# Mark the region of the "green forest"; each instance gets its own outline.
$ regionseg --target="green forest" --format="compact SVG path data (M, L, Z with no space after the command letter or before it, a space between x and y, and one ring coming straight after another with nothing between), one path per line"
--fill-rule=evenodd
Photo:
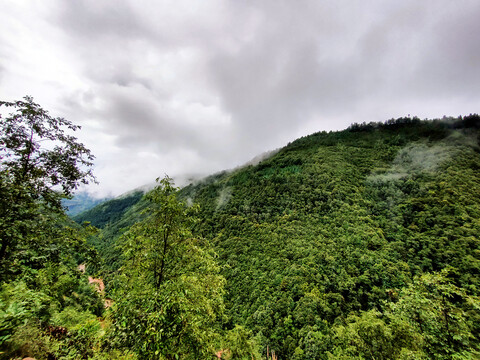
M168 176L157 180L157 186L146 194L136 192L104 203L68 218L61 200L72 197L80 184L95 182L92 153L71 134L81 128L64 119L54 117L28 97L16 102L0 102L11 113L0 119L0 359L192 359L297 360L332 359L480 359L480 118L477 114L429 120L408 116L379 123L355 123L343 131L318 132L295 140L258 163L215 174L179 189ZM105 287L89 284L89 277L100 281Z

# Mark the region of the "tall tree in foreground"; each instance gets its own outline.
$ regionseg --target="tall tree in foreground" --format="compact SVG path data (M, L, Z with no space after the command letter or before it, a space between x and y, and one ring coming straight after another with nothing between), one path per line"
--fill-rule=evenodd
M132 348L141 358L158 359L201 359L210 357L214 350L214 343L216 339L215 322L223 311L223 297L224 279L220 275L213 251L205 240L196 238L191 233L196 207L190 207L177 199L177 189L173 187L171 179L166 176L147 197L152 204L148 218L133 226L124 236L122 248L124 257L124 264L120 281L122 288L117 294L113 316L114 336L118 346Z
M100 330L100 324L96 318L103 312L103 302L95 290L89 286L86 277L77 270L77 257L93 258L96 252L85 243L88 232L81 231L66 217L61 204L62 198L71 195L78 185L94 180L90 168L93 158L89 150L72 135L79 127L65 119L52 117L30 97L25 97L24 101L0 102L0 128L0 359L34 357L38 359L63 358L67 354L72 358L86 357L92 350L92 344ZM3 108L13 108L13 112L7 115Z
M62 197L70 196L80 183L87 183L94 178L90 169L94 157L86 147L70 134L81 128L69 121L62 118L54 118L31 98L27 96L23 101L8 102L0 101L0 107L13 108L15 111L0 119L0 273L3 279L7 272L17 271L12 264L19 264L30 259L18 258L25 249L33 249L41 247L42 239L53 239L47 232L52 229L52 214L64 214L61 202ZM56 248L51 243L43 249Z

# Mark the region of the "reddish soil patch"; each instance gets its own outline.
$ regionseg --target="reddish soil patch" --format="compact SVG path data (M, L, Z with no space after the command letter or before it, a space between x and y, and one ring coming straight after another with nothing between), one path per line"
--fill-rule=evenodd
M98 292L102 294L104 294L104 291L105 287L102 279L96 279L89 276L88 279L89 283L91 284L95 284L95 288L96 287Z

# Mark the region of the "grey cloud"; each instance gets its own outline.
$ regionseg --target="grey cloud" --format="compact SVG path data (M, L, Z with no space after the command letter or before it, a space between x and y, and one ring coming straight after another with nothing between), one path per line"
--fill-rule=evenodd
M95 42L100 38L113 37L123 38L125 40L134 37L144 36L148 32L148 28L144 27L141 20L137 14L127 1L121 0L110 2L88 0L86 1L76 1L58 2L59 7L58 12L54 18L64 30L77 36L84 38L85 40Z
M60 99L66 114L89 129L93 151L98 150L102 176L137 176L142 167L157 167L168 173L212 172L238 165L265 151L282 146L293 138L316 130L345 128L350 122L377 121L408 114L432 117L443 111L454 111L454 115L475 111L480 88L479 56L480 4L474 0L458 2L444 1L327 1L305 0L297 3L285 0L206 1L180 0L169 2L123 0L115 1L67 1L51 0L48 22L50 31L42 35L46 43L52 41L69 55L63 61L69 65L61 71L72 71L72 85L61 79L28 79L31 83L53 81L62 84L51 98ZM0 75L13 79L9 69L21 52L15 53L18 42L4 40L0 34L0 54L5 63ZM47 65L37 66L51 76L56 75ZM114 148L110 149L101 141L102 135ZM117 156L124 156L129 161L111 161ZM36 19L43 14L32 14L25 19Z
M218 138L216 131L222 133L222 129L218 129L215 125L202 123L193 125L187 121L185 114L180 111L176 112L170 108L170 98L163 98L153 97L147 92L139 94L133 91L118 92L106 90L101 97L108 103L107 107L97 111L97 116L105 120L104 125L108 131L115 134L117 146L128 149L146 149L160 153L174 152L179 150L192 149L201 156L205 157L212 156L218 156L226 146L226 138Z
M299 127L314 112L320 107L327 111L340 105L344 107L358 91L358 84L354 80L358 69L344 58L335 58L336 44L327 38L333 34L323 21L330 24L328 12L319 17L317 12L302 12L297 9L290 12L285 8L281 11L273 7L263 10L266 23L259 25L251 41L241 45L239 51L220 53L212 61L211 68L225 107L236 119L239 130L244 133L255 135L260 139L269 133L280 131L288 132ZM343 34L339 34L338 39L342 38Z
M420 100L443 99L450 97L463 97L475 92L478 96L480 71L474 62L480 55L480 42L475 35L480 29L477 19L480 13L479 3L463 2L461 7L456 3L446 3L441 6L428 6L423 3L409 4L402 9L387 16L370 28L360 43L362 68L367 70L375 79L379 94L400 100L416 99Z
M131 87L137 85L141 85L147 89L151 90L153 86L153 81L143 76L136 75L132 65L126 62L122 62L121 60L113 65L110 65L106 68L102 66L98 66L98 68L94 69L90 69L89 74L91 74L92 78L101 83L112 84L117 85L123 87Z
M398 101L429 99L444 91L450 95L476 91L479 85L477 65L479 37L472 34L478 34L478 6L469 1L467 8L451 4L404 2L387 5L353 7L348 11L332 6L301 10L300 5L281 11L276 3L261 10L267 23L258 27L254 38L232 53L220 53L212 62L213 75L218 84L225 108L232 113L241 129L254 140L261 139L278 128L287 132L302 126L309 116L342 118L343 113L350 112L352 118L376 97L383 106L395 106ZM332 20L339 17L342 25ZM446 5L447 10L435 11ZM324 25L324 21L333 28Z
M419 81L419 88L425 91L431 91L442 96L466 96L479 98L480 92L480 69L478 65L480 61L480 23L478 19L480 15L480 3L476 2L467 7L457 4L453 5L454 14L448 13L437 19L432 28L432 41L425 45L425 54L417 72L423 81Z
M455 65L457 61L445 42L445 29L459 22L462 26L452 26L457 31L471 33L477 23L465 18L467 14L457 9L448 12L451 18L445 19L444 12L432 12L428 5L409 2L393 5L378 5L373 12L369 7L354 5L347 7L308 1L296 6L286 2L266 2L230 3L222 17L232 24L225 33L216 34L216 39L210 40L208 27L193 23L184 26L205 30L188 40L177 31L170 34L171 38L162 40L157 28L147 31L151 47L169 45L164 51L172 51L172 41L178 40L178 50L187 43L196 49L207 65L207 78L219 98L224 112L232 116L234 135L228 140L228 149L221 149L227 142L210 141L209 132L216 129L196 128L186 123L182 116L165 110L169 100L175 93L164 92L145 103L143 99L112 99L111 115L116 119L115 125L119 143L123 146L149 146L160 152L175 149L193 149L202 156L222 156L239 159L242 151L246 159L260 152L280 145L275 139L287 137L313 118L317 119L319 131L323 128L322 121L338 118L342 122L349 113L351 121L356 121L355 115L372 116L363 109L375 99L384 107L393 107L399 102L422 96L428 99L442 91L452 92L455 85L463 82L466 88L477 85L452 71L467 73ZM105 71L102 66L96 79L129 87L143 81L134 72L121 47L112 51L118 58L112 69ZM460 61L469 61L466 52L476 48L465 42L457 53ZM154 93L163 79L156 78L143 85ZM129 52L135 52L135 43L125 46ZM458 44L455 33L450 44ZM132 56L141 64L144 59ZM211 20L218 21L219 15Z

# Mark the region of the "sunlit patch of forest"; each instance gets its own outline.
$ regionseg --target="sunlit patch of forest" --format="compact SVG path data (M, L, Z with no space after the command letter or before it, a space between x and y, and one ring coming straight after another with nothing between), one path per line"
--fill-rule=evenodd
M474 359L480 357L480 247L480 117L475 114L463 117L426 120L409 117L389 120L383 123L353 124L345 131L316 133L294 141L258 164L216 174L178 190L169 178L159 179L156 188L146 194L139 193L106 202L71 219L65 216L61 203L62 197L71 195L79 183L95 180L88 169L94 160L87 148L58 129L75 126L64 119L52 118L30 98L16 103L0 103L17 111L2 120L1 147L0 272L0 358L73 359L315 359ZM40 140L46 137L64 147L45 151ZM88 282L88 276L103 280L106 289L101 293Z

